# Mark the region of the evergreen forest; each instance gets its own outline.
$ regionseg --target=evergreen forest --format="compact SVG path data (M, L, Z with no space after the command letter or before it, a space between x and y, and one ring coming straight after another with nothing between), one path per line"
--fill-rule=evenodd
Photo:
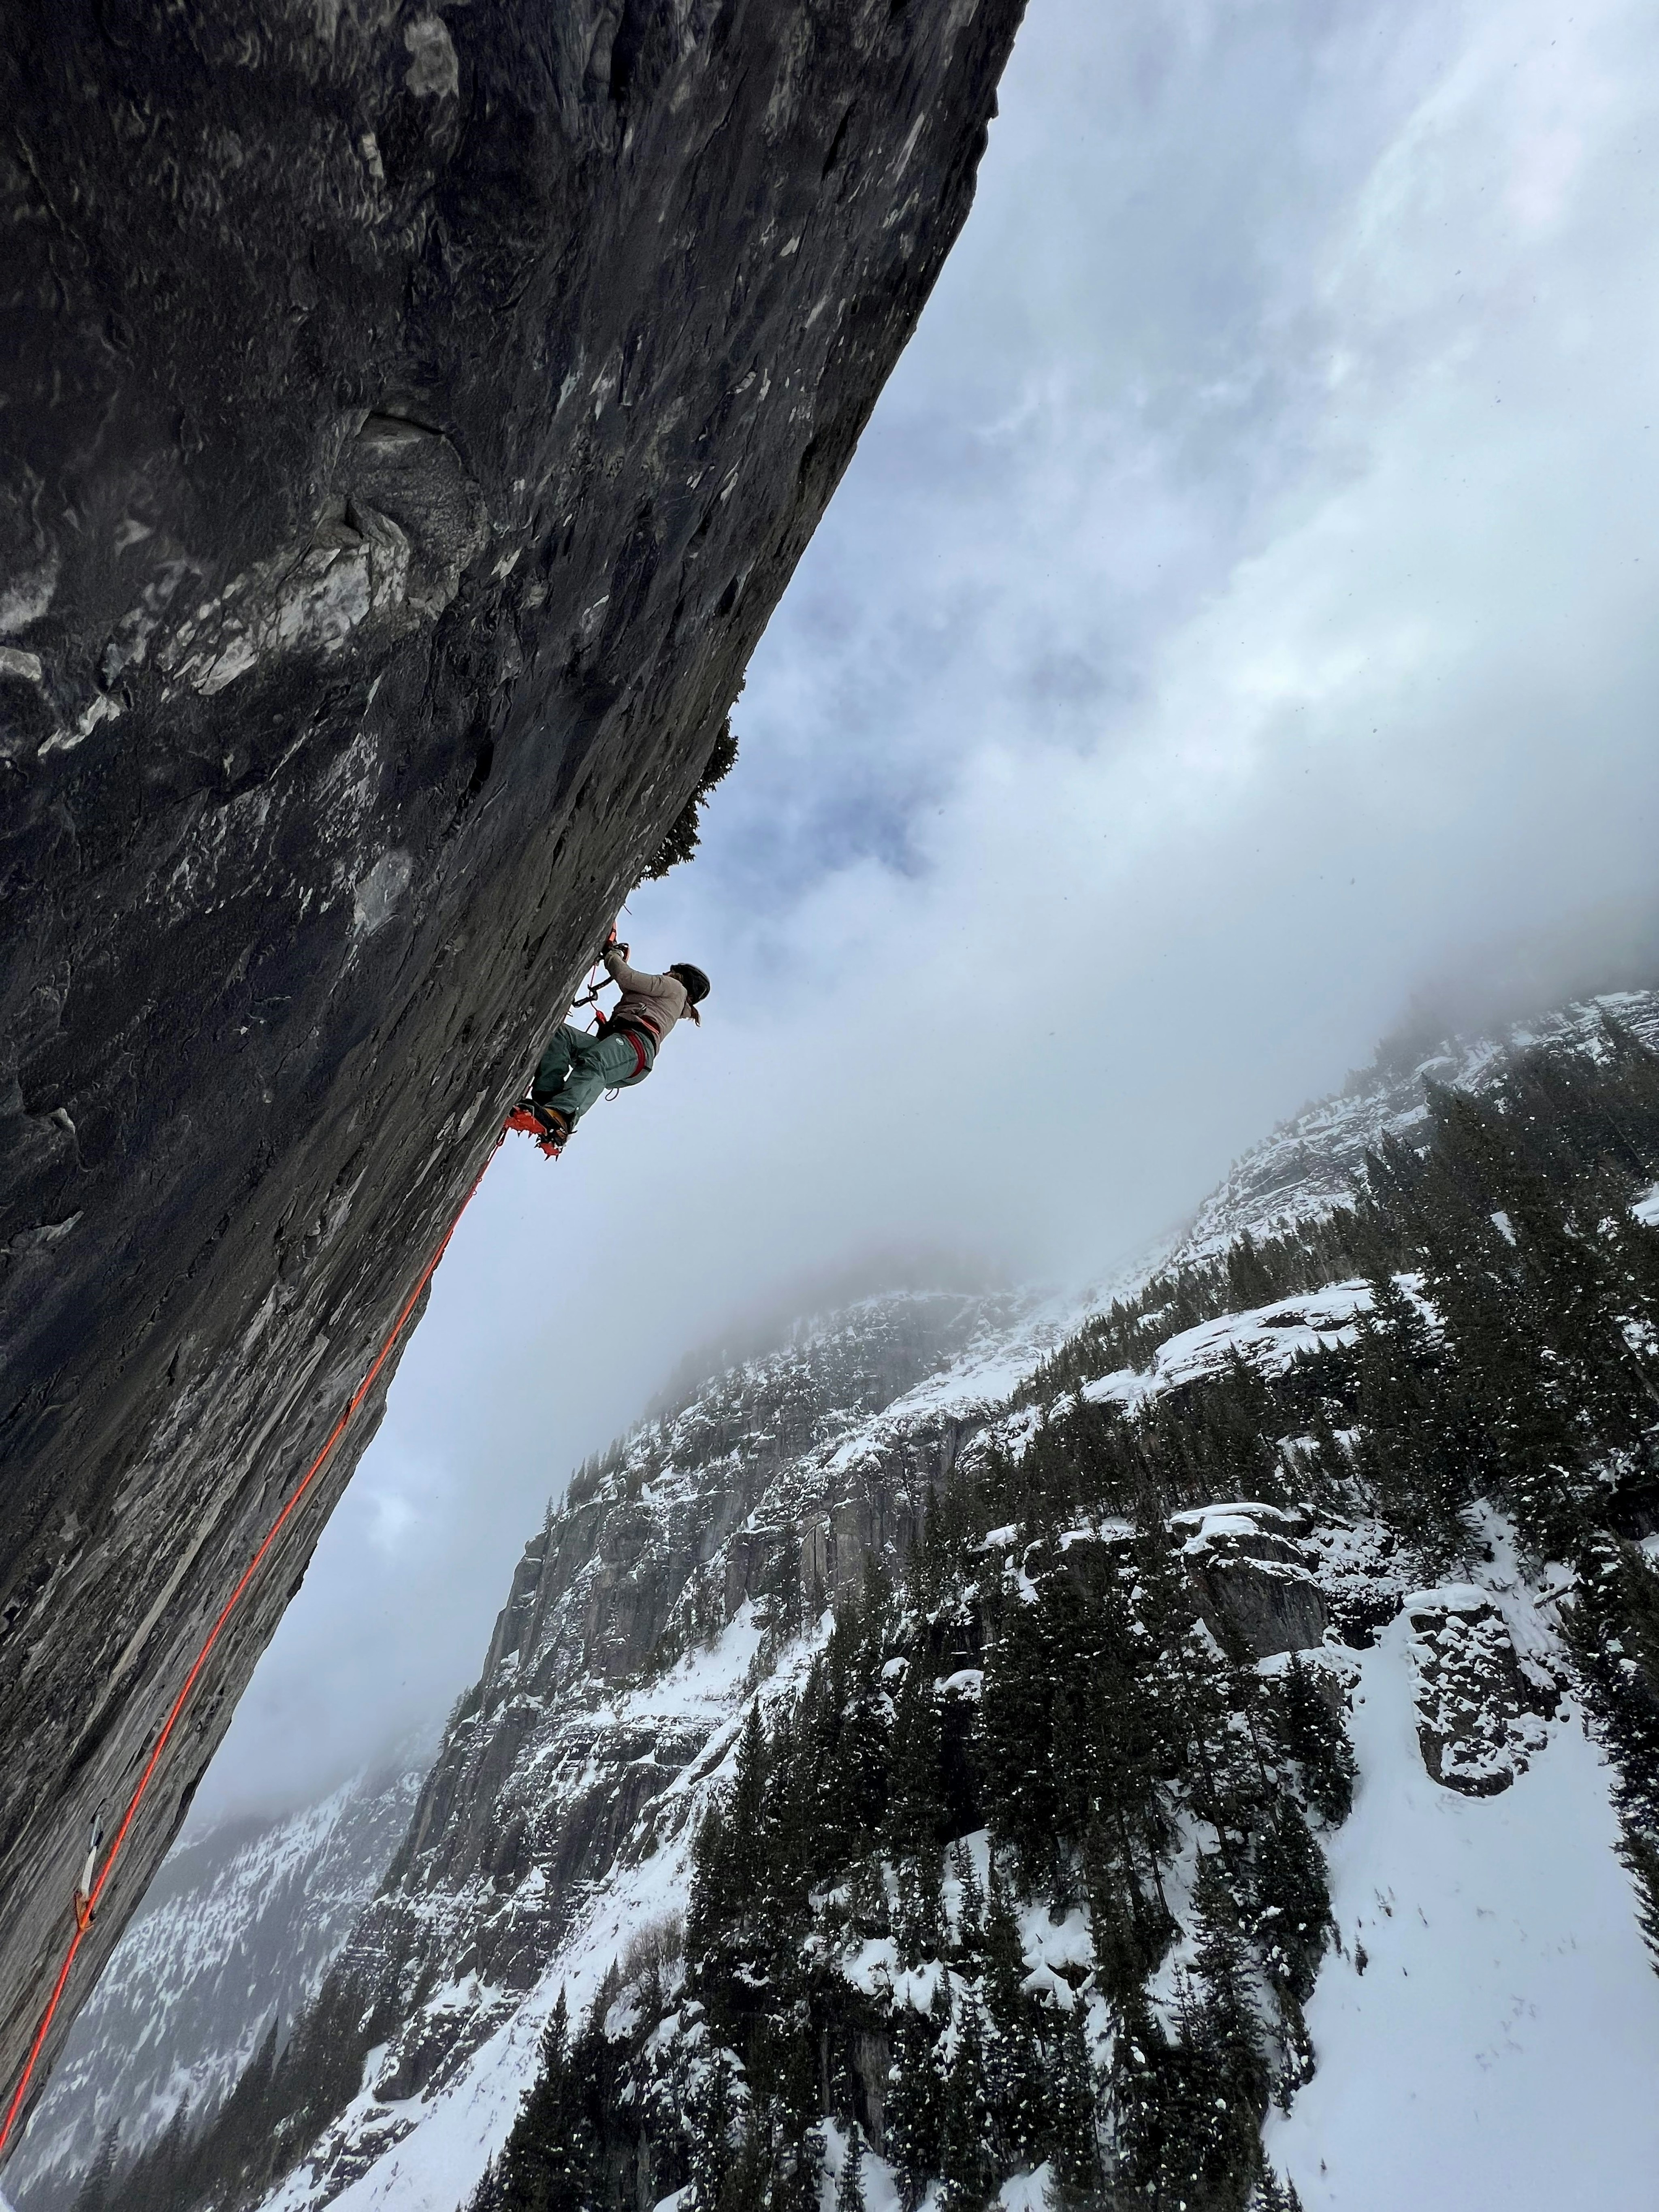
M1659 1057L1609 1018L1595 1053L1516 1052L1479 1096L1429 1086L1417 1142L1385 1139L1348 1205L1158 1276L1062 1344L936 1489L908 1556L873 1560L815 1640L780 1602L773 1651L798 1656L761 1686L696 1834L684 1915L646 1931L576 2018L560 1998L516 2126L478 2185L470 2212L621 2212L685 2191L684 2212L862 2212L878 2157L908 2211L979 2212L1012 2176L1036 2172L1054 2207L1277 2212L1297 2200L1261 2152L1263 2116L1293 2098L1316 2063L1303 2013L1334 1936L1323 1844L1348 1814L1357 1781L1337 1678L1314 1656L1258 1663L1206 1621L1170 1516L1216 1501L1251 1500L1377 1532L1425 1583L1467 1569L1501 1515L1527 1561L1571 1569L1562 1640L1613 1762L1625 1853L1659 1950L1659 1578L1640 1541L1659 1525L1659 1236L1631 1206L1659 1168ZM282 2049L274 2036L225 2107L200 2130L185 2117L134 2166L100 2157L76 2212L185 2212L247 2204L356 2081L398 1995L336 1978ZM1162 1345L1196 1324L1349 1280L1370 1285L1351 1337L1267 1376L1246 1360L1127 1406L1088 1387L1120 1370L1146 1374ZM1063 1966L1033 1967L1036 1929L1069 1931ZM1359 1645L1381 1625L1356 1613L1333 1632Z

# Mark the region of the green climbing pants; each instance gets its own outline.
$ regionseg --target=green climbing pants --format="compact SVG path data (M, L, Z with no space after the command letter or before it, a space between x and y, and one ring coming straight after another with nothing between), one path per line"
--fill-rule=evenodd
M655 1059L655 1047L648 1037L641 1038L646 1055L645 1066L641 1068L632 1031L615 1031L595 1036L567 1023L556 1032L539 1064L532 1087L535 1103L558 1110L571 1127L606 1089L626 1087L643 1079Z

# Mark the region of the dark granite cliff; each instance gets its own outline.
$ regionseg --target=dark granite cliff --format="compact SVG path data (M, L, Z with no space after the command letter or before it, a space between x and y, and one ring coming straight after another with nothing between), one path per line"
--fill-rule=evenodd
M5 939L0 980L0 2078L9 2094L70 1931L70 1901L91 1814L122 1806L191 1656L284 1491L319 1443L485 1155L495 1127L612 912L697 780L758 637L963 221L1019 0L58 0L9 17L0 162L4 451L0 459L0 763ZM58 2019L61 2035L136 1904L374 1423L372 1404L219 1650L113 1880Z

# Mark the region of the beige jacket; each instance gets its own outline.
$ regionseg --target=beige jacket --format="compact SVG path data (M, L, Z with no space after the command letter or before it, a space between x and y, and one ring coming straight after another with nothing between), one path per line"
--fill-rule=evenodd
M678 978L670 974L653 974L633 969L617 949L606 950L603 962L612 980L621 988L623 997L607 1018L638 1021L653 1030L661 1042L685 1010L688 994Z

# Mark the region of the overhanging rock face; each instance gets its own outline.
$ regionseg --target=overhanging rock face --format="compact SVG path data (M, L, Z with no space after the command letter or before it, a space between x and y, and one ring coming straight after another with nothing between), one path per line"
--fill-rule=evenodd
M1020 0L62 0L8 25L0 258L0 743L5 950L0 981L0 2094L9 2094L70 1933L71 1895L92 1813L119 1810L193 1652L286 1488L319 1443L448 1220L607 920L698 777L752 650L961 224ZM368 1432L374 1405L216 1654L74 1970L60 2033L140 1895Z

